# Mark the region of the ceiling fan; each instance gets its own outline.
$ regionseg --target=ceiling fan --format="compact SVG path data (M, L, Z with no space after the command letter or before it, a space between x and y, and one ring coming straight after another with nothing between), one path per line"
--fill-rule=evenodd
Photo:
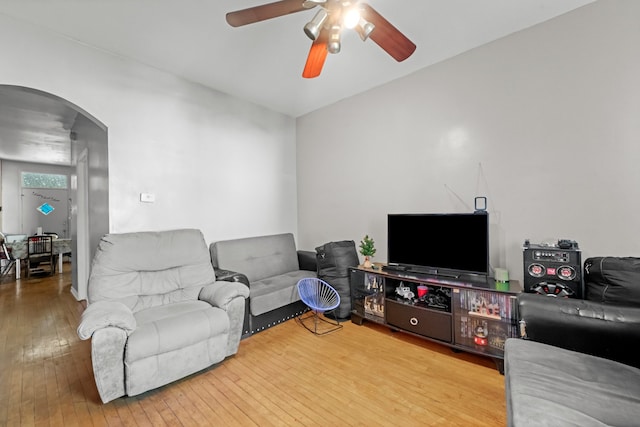
M339 53L341 46L341 34L344 28L350 28L356 31L360 37L364 41L370 38L398 62L403 61L413 54L417 46L367 3L356 0L283 0L232 12L226 14L226 20L232 27L237 27L315 8L319 5L320 9L304 27L304 32L311 39L312 43L302 75L305 79L319 76L321 72L328 53Z

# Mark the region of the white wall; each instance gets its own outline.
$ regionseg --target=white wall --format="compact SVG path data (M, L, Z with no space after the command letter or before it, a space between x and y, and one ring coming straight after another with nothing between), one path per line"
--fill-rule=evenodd
M117 232L193 227L202 229L208 242L221 239L281 232L297 232L296 204L295 121L289 117L186 81L164 72L90 48L12 19L0 14L0 83L30 87L60 96L84 109L107 126L109 138L109 205L110 231ZM153 204L139 203L140 192L154 193L156 200Z
M640 2L632 0L602 0L565 15L481 47L391 83L304 116L297 121L298 161L299 245L312 248L327 241L349 239L359 242L366 233L374 238L378 251L374 260L386 261L386 213L451 212L471 212L474 196L487 196L491 222L491 266L508 268L512 278L522 280L522 242L528 237L533 243L561 238L577 240L585 257L597 255L639 256L640 165Z

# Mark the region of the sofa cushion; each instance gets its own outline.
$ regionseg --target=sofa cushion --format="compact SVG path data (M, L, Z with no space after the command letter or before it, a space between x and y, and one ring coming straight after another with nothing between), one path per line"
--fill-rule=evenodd
M310 277L311 272L303 270L297 270L280 275L268 278L251 283L250 294L250 311L254 317L283 306L301 300L297 288L298 281L303 278Z
M293 234L287 233L275 235L254 237L215 242L210 247L211 259L215 267L239 272L245 275L251 283L251 290L253 298L253 282L299 270L299 264Z
M528 340L511 338L507 340L505 346L505 385L507 400L507 414L510 426L559 425L592 426L611 425L637 425L640 418L640 370L621 363Z
M215 275L204 238L199 230L186 229L157 232L147 232L116 234L107 234L101 240L92 264L89 291L89 301L112 300L122 302L135 312L155 306L187 300L196 300L202 286L215 282Z
M584 278L586 295L586 299L609 304L636 306L640 305L640 258L632 257L592 257L585 260L584 269Z
M125 363L130 363L140 359L184 348L217 335L227 335L229 330L229 320L226 312L203 301L188 301L145 309L134 314L138 327L128 338L125 354Z

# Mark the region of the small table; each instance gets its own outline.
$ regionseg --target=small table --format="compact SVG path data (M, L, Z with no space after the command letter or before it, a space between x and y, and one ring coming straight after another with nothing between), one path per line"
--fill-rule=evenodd
M21 260L26 259L28 255L27 244L27 240L21 240L23 241L11 242L6 242L7 248L11 249L11 253L16 262L15 269L16 274L15 276L16 280L21 278ZM53 239L53 254L58 255L58 270L59 274L62 274L63 263L63 259L62 255L68 253L72 253L71 244L71 239L61 238Z

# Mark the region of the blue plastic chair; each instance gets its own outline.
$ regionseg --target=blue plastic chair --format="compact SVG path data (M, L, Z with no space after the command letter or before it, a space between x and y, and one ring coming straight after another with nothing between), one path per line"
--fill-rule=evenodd
M340 304L340 297L338 293L332 286L320 279L316 278L303 278L297 284L298 292L302 301L310 308L311 315L307 314L300 315L296 318L298 322L308 330L317 335L322 335L342 328L342 325L336 320L333 322L320 315L335 310ZM330 324L330 328L318 329L319 322L324 322ZM313 329L306 323L310 323L311 318L313 322Z

